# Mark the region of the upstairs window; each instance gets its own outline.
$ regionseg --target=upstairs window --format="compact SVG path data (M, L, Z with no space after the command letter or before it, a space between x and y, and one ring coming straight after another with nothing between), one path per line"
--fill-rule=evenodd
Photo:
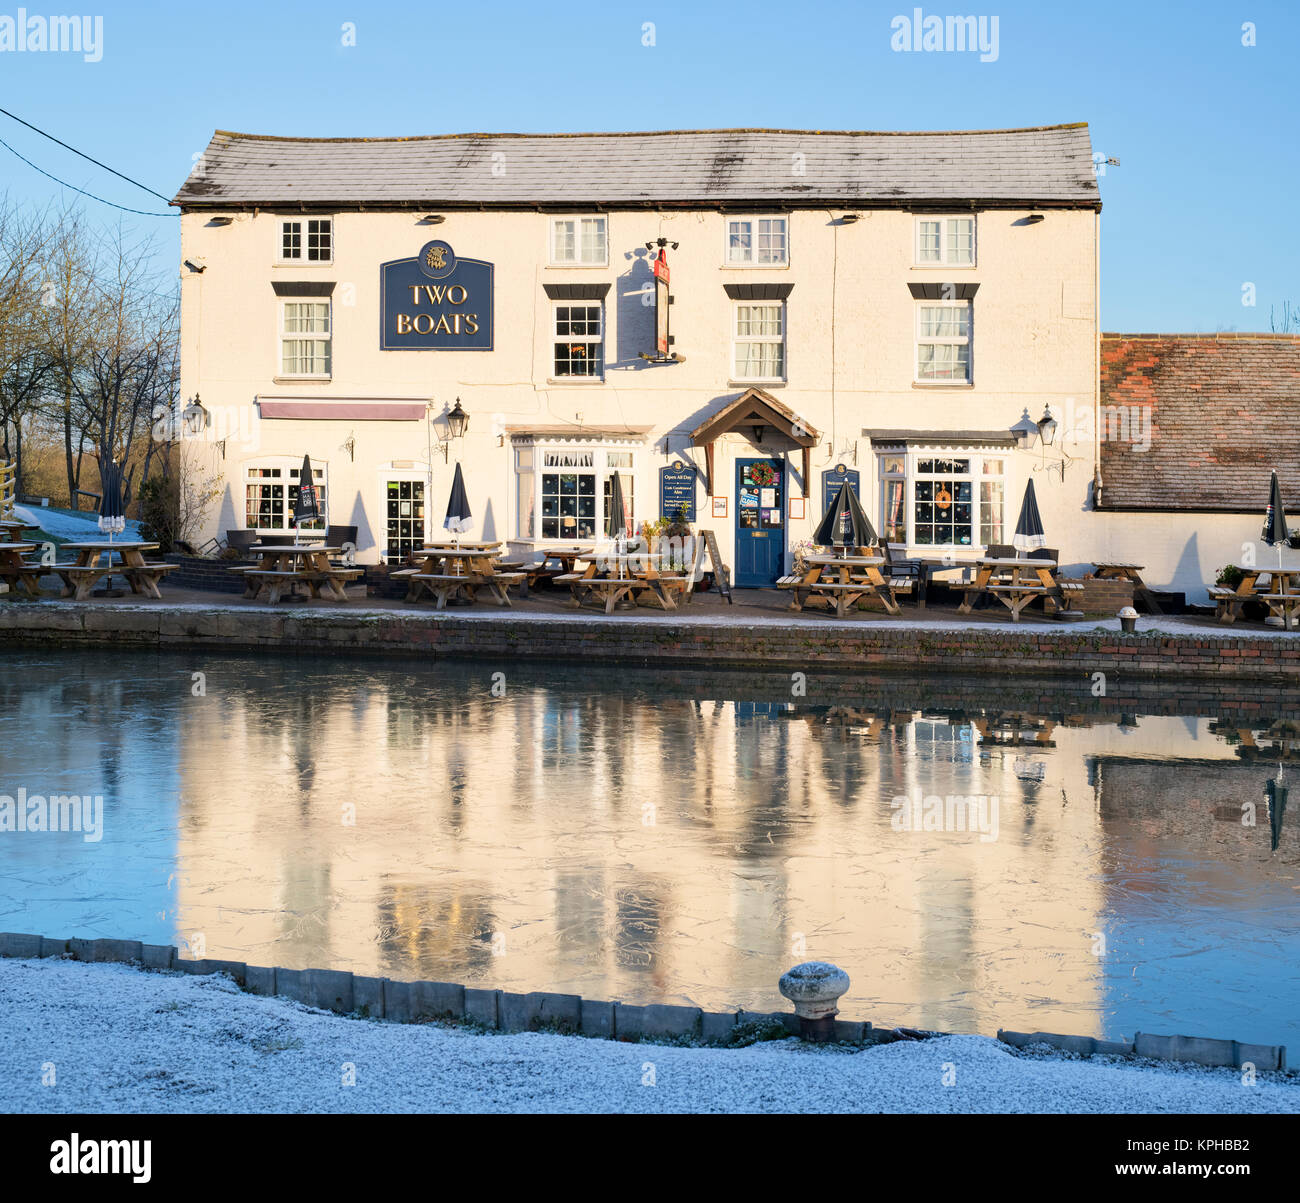
M282 377L328 378L331 374L331 303L327 301L284 301L281 305L281 327L280 334L281 350L280 373Z
M292 262L331 263L333 258L332 218L316 219L288 219L281 222L280 262Z
M916 265L921 266L946 266L973 267L975 263L975 217L918 217L916 223Z
M787 219L783 217L746 217L727 219L726 265L731 266L787 266L789 261L788 252Z
M606 218L600 216L580 218L556 218L551 221L551 261L552 265L605 266L608 261Z
M916 383L971 384L971 345L972 301L924 301L917 304L917 356Z
M553 372L555 377L583 377L600 379L603 375L603 337L602 306L598 304L576 304L566 303L554 306L554 337Z
M741 381L782 381L785 376L785 307L783 302L769 303L739 303L735 305L733 348L733 365L735 379Z

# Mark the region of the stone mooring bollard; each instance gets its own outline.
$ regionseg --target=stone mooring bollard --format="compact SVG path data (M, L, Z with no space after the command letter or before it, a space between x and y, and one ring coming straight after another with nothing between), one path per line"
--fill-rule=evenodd
M779 992L792 1002L800 1022L801 1038L811 1042L827 1042L834 1039L838 1000L850 987L850 978L842 969L828 962L807 962L797 965L782 975L779 981Z

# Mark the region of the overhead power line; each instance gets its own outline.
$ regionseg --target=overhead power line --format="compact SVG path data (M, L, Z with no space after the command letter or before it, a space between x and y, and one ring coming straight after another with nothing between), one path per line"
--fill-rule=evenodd
M123 173L116 170L8 111L0 107L0 113L49 140L166 203L170 203L170 199ZM151 216L174 216L172 213L160 214L129 208L101 198L65 182L38 167L7 144L0 142L7 149L29 166L58 183L92 199L129 212Z

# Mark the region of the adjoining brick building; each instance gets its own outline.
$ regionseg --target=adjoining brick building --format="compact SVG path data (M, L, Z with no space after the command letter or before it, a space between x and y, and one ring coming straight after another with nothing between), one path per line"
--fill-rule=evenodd
M1185 334L1105 334L1101 344L1101 406L1097 418L1099 459L1094 499L1099 535L1111 557L1147 564L1147 582L1187 592L1189 600L1201 600L1220 567L1254 558L1263 565L1276 553L1259 545L1271 471L1276 468L1292 527L1300 527L1300 336L1253 333Z

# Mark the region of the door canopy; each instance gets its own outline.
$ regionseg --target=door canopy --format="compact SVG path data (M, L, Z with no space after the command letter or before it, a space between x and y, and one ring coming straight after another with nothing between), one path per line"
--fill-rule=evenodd
M774 397L760 389L751 388L695 429L690 436L692 444L705 450L707 494L714 495L714 447L717 437L732 431L745 431L757 446L771 432L779 433L802 449L802 472L805 490L810 478L811 449L820 442L820 433Z

